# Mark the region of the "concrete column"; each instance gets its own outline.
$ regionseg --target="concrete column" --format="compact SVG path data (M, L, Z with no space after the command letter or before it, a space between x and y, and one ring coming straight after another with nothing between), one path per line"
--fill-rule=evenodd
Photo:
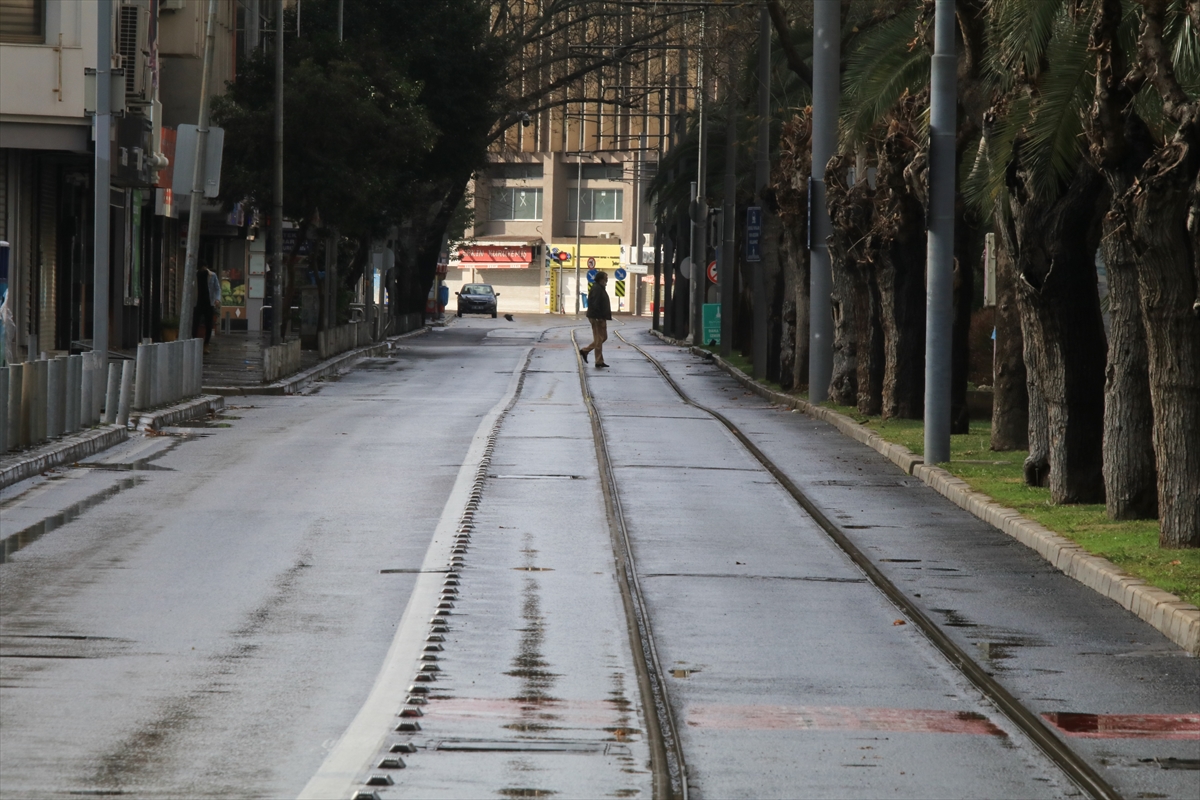
M109 364L108 369L106 392L103 422L108 425L115 424L117 416L117 404L119 399L121 364L114 362Z
M196 340L194 344L196 355L194 362L194 366L195 374L193 386L193 394L198 395L203 394L203 346L201 340Z
M152 389L153 348L153 344L139 344L137 349L136 360L135 385L133 401L133 408L137 410L143 410L149 407Z
M81 429L91 427L92 423L91 415L93 390L92 385L94 371L92 367L93 359L91 353L82 353L81 358L81 375L79 399L80 407L79 421Z
M73 433L79 430L81 426L82 369L84 359L80 354L67 357L64 433Z
M122 369L120 383L120 390L116 423L124 428L128 423L130 412L130 407L133 393L135 372L135 361L126 359L122 363Z
M192 387L195 354L192 345L192 340L184 340L181 352L182 367L181 370L181 377L180 396L185 397L190 396Z
M47 382L47 438L51 439L60 437L63 433L64 427L65 373L66 363L64 358L59 357L47 362L48 375Z

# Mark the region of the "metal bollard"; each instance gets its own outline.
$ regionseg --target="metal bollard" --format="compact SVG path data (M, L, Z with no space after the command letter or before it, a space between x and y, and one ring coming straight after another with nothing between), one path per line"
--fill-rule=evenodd
M139 344L137 350L135 385L133 399L133 410L144 410L149 407L153 375L152 374L153 350L154 344Z
M109 425L115 424L117 417L117 407L119 395L122 365L116 361L109 364L108 371L103 422Z
M153 405L157 407L167 402L167 388L169 377L169 360L168 343L160 343L156 345L154 374L155 378L155 389L153 399Z
M191 385L193 370L194 350L191 345L191 340L184 340L181 352L180 397L188 397L191 393Z
M8 441L10 449L16 449L25 446L24 437L23 389L24 367L22 363L9 365L9 383L8 402L9 408Z
M196 354L194 364L193 394L198 396L203 393L203 376L204 354L202 340L195 339L193 345Z
M186 340L178 341L172 343L170 351L171 379L171 402L173 403L178 401L182 393L183 355L184 348L186 347Z
M47 380L47 414L46 435L49 440L60 437L63 431L63 404L65 392L65 361L61 358L56 358L47 362L48 375Z
M79 405L79 429L85 429L91 426L90 411L92 392L92 382L93 374L91 353L81 353Z
M82 392L83 356L78 354L68 357L67 373L66 418L64 429L66 433L74 433L82 428Z
M46 439L46 399L47 381L49 377L46 361L38 360L31 363L34 368L34 379L31 384L34 389L34 404L30 410L32 417L32 426L30 430L30 444L39 444Z
M95 375L93 381L93 425L99 425L102 420L102 412L105 398L107 366L109 361L106 353L95 353Z
M9 399L8 395L9 375L9 367L0 367L0 456L8 451L9 436Z
M130 408L135 380L135 362L131 360L123 360L122 365L120 392L118 402L116 423L123 427L128 425L130 414Z

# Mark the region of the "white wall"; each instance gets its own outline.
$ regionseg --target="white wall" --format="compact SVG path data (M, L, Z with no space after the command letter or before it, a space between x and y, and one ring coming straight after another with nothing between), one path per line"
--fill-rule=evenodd
M542 298L542 270L536 266L530 268L478 269L474 271L474 280L470 269L449 269L445 281L450 291L447 313L452 315L457 307L455 293L466 283L488 283L501 295L498 299L498 313L543 313L544 309Z
M11 121L31 122L44 121L78 122L84 115L84 69L96 67L96 4L77 0L47 0L46 42L42 44L0 43L0 115ZM57 47L60 32L62 36L62 48ZM61 86L61 92L54 91Z

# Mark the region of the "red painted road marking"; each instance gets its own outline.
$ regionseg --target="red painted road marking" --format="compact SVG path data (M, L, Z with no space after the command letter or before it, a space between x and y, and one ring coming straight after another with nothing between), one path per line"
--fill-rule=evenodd
M845 707L837 706L807 707L722 705L694 707L689 713L687 724L694 727L726 729L854 730L863 731L970 734L1005 736L1004 732L979 713L936 710Z
M1042 715L1050 724L1069 737L1093 738L1137 738L1183 740L1200 740L1200 714L1152 714L1134 715L1051 712Z

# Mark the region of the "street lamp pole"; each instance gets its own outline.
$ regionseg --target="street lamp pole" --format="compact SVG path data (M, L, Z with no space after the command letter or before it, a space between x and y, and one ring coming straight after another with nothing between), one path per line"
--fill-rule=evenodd
M272 230L273 248L272 267L273 273L271 346L279 345L282 339L283 299L283 121L284 103L284 0L276 0L276 34L274 152L274 204L272 218Z
M926 463L933 464L950 461L950 419L953 319L954 222L956 102L955 10L953 0L937 0L935 8L935 47L931 69L929 214L930 222L927 244L927 290L924 455Z
M112 0L98 0L95 135L94 222L93 326L92 334L93 351L101 353L106 365L108 354L109 288L110 267L109 256L111 157L111 138ZM39 354L29 352L28 361L34 361Z
M827 207L824 181L826 165L836 151L838 108L840 89L840 0L814 0L813 115L810 214L810 329L809 390L810 402L819 403L828 400L832 371L833 347L832 292L832 268L826 240L832 229Z
M578 316L580 311L580 289L581 235L582 218L581 214L582 182L582 153L584 145L585 101L581 100L579 122L580 127L579 134L579 146L577 170L576 205L576 217L575 268L575 315Z

